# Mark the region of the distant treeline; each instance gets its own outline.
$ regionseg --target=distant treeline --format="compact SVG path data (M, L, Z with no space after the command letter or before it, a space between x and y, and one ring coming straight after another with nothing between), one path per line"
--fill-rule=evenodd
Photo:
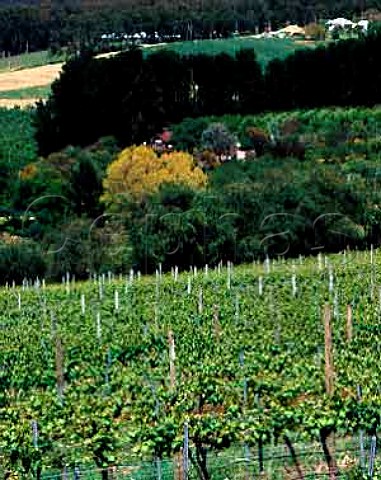
M114 135L122 147L147 141L164 127L180 121L184 118L238 113L243 114L299 108L311 108L327 106L370 106L381 103L381 63L378 58L381 47L381 33L375 33L359 40L348 40L311 50L299 51L282 61L278 60L271 62L263 74L252 50L240 50L234 57L224 54L213 57L202 55L182 57L172 52L161 52L145 57L139 49L133 49L110 59L94 59L91 54L84 54L66 63L62 76L52 85L52 97L45 103L38 106L36 117L37 137L41 154L45 155L63 148L67 145L88 145L103 136Z
M149 2L123 2L123 7L111 8L113 2L108 2L110 7L85 11L80 8L81 2L52 2L53 7L49 10L40 9L37 5L30 5L31 2L21 2L30 6L16 6L4 1L0 3L0 50L12 54L49 48L56 51L69 45L80 46L99 46L101 35L109 33L131 33L143 31L152 34L157 31L161 35L179 35L183 39L211 38L217 36L227 36L236 31L262 31L269 26L275 28L288 22L305 24L323 19L338 16L360 16L365 10L381 8L378 0L346 0L336 1L328 0L304 2L300 0L284 2L277 0L226 0L220 1L212 0L177 2L166 0Z

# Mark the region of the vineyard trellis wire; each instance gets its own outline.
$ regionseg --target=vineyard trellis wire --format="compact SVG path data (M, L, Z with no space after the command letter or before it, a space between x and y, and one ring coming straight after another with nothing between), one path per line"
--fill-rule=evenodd
M263 471L261 471L259 456L257 448L252 446L248 451L243 445L236 444L225 451L218 452L214 451L209 452L208 470L211 480L246 480L259 477L277 480L277 479L300 480L300 475L285 444L269 444L263 446ZM190 461L188 470L179 469L174 459L166 458L160 459L154 458L144 461L128 454L126 449L126 457L124 462L108 468L106 475L109 480L131 479L142 480L195 480L200 478L193 464ZM363 437L363 445L361 445L361 435L353 436L338 436L335 440L335 453L337 457L338 467L337 475L341 478L353 478L353 471L361 478L372 478L375 470L377 470L380 455L376 450L372 450L372 440L370 436ZM316 443L294 443L304 479L324 478L329 477L329 473L320 444ZM92 464L78 462L75 467L65 467L60 470L46 466L39 480L62 480L75 479L92 480L105 478L105 469L99 468ZM362 448L366 452L363 465L361 468L362 458ZM80 445L71 447L80 451Z

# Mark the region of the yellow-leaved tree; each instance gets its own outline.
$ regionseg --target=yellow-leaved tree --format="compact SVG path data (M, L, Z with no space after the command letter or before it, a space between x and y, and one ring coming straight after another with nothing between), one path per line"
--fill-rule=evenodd
M104 189L104 194L102 197L102 201L109 205L113 205L121 203L126 199L140 200L145 194L155 193L163 183L172 183L185 185L194 188L201 188L207 185L207 177L200 168L196 166L193 158L190 154L183 152L176 152L166 153L158 156L152 148L145 146L133 146L125 149L120 153L117 159L108 166L106 177L103 183Z

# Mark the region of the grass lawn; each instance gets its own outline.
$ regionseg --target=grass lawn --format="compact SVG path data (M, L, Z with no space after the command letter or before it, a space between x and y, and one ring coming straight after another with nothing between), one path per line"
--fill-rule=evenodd
M45 85L47 86L35 87L25 88L17 90L6 91L0 92L0 99L8 99L12 100L27 99L31 98L36 99L44 99L48 97L51 91L50 85Z
M239 37L230 39L193 41L183 42L177 42L165 45L153 46L149 48L149 52L155 52L161 50L167 50L174 51L183 55L194 54L201 54L201 53L213 55L221 53L235 54L237 50L251 48L255 49L258 59L262 66L265 66L267 63L275 58L283 59L298 49L307 48L314 48L315 44L311 43L306 44L288 39L277 39L267 38L261 39L246 37Z
M47 64L60 62L64 61L64 56L56 56L52 57L47 50L38 52L27 53L7 58L0 58L0 72L5 72L5 71L22 69L41 66Z

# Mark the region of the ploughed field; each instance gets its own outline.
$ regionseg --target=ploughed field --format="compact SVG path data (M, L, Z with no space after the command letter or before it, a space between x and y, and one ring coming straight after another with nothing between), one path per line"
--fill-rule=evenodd
M146 277L134 275L119 277L101 276L82 283L65 280L62 285L35 285L3 288L0 293L0 447L3 464L17 470L21 456L39 460L43 472L80 461L98 465L122 464L129 453L146 457L171 455L183 442L184 423L189 424L189 441L223 450L233 444L257 445L258 441L276 441L285 434L296 440L310 441L318 439L321 432L337 431L344 435L360 430L373 431L380 422L381 393L380 389L381 269L379 252L348 253L340 255L297 260L256 263L242 267L228 267ZM327 373L324 311L330 312L332 335L330 367ZM31 422L38 423L38 449L34 443ZM327 374L332 388L327 394Z

